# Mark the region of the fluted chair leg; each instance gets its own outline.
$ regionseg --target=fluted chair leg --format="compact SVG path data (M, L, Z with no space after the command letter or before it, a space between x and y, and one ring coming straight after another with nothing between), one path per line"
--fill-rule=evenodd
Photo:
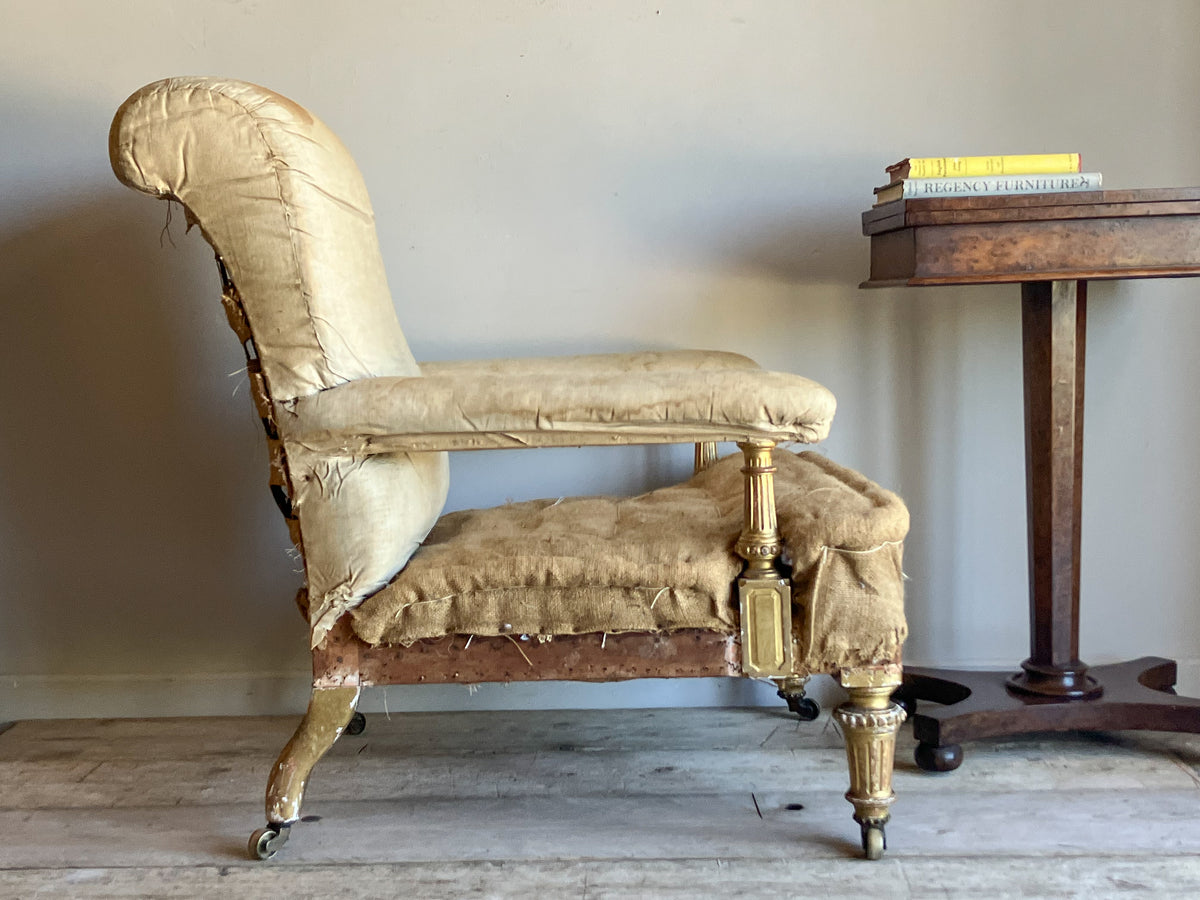
M906 716L902 708L890 699L892 691L900 684L900 667L889 665L843 670L840 681L850 694L850 700L836 709L834 713L842 727L850 772L850 788L845 797L855 808L854 819L860 824L863 849L868 859L878 860L886 848L885 826L890 817L890 807L894 800L892 785L896 736Z
M772 462L773 442L765 440L738 442L744 458L744 520L743 529L735 545L735 552L745 560L745 566L737 581L741 629L742 670L745 674L757 677L786 677L792 674L793 642L791 584L778 565L783 545L778 525L774 489L774 475L777 469Z
M266 859L274 855L286 841L292 824L299 819L301 805L308 778L315 765L334 744L354 715L360 689L356 686L344 687L314 687L306 714L272 769L266 793L266 827L255 832L250 838L249 851L252 857Z

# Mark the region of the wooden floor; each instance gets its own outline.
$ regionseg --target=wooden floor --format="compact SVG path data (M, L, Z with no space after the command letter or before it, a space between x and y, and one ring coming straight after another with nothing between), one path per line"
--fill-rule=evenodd
M363 735L343 738L314 773L301 823L278 858L265 863L247 860L245 840L261 822L266 772L296 722L295 718L23 721L0 735L0 897L455 897L572 898L695 897L1200 897L1200 737L1141 733L1042 736L968 744L965 763L957 773L930 776L914 768L907 738L900 751L889 851L881 863L859 859L857 828L844 798L846 771L840 738L828 717L802 724L780 710L685 710L372 714Z

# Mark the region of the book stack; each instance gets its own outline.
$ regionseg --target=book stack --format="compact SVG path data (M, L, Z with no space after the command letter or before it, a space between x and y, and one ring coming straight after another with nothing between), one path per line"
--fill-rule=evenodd
M886 168L890 182L874 189L876 206L902 199L960 196L1047 193L1099 190L1102 179L1101 173L1081 173L1081 155L1076 153L999 156L908 158Z

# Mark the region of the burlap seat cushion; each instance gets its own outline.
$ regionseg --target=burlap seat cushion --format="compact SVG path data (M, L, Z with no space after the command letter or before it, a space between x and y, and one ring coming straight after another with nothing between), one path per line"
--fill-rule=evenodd
M398 577L352 612L356 634L370 644L405 644L449 634L552 636L595 632L666 631L698 628L732 633L739 625L732 584L742 565L733 550L743 520L743 480L739 453L682 483L633 498L592 497L534 501L444 515ZM908 513L899 497L816 453L777 452L776 495L786 560L792 565L795 596L804 605L797 636L806 665L816 668L896 658L905 635L900 547L908 526Z

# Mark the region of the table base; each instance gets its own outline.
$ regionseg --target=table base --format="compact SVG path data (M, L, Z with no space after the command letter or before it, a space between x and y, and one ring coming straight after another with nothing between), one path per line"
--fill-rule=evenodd
M918 744L915 754L917 765L927 771L950 771L962 764L961 742L986 737L1038 732L1081 730L1153 730L1200 733L1200 699L1176 696L1174 689L1178 671L1175 661L1160 657L1145 657L1125 662L1086 669L1101 690L1098 695L1083 699L1061 699L1032 695L1009 688L1014 671L982 671L905 668L903 685L894 697L908 708Z

